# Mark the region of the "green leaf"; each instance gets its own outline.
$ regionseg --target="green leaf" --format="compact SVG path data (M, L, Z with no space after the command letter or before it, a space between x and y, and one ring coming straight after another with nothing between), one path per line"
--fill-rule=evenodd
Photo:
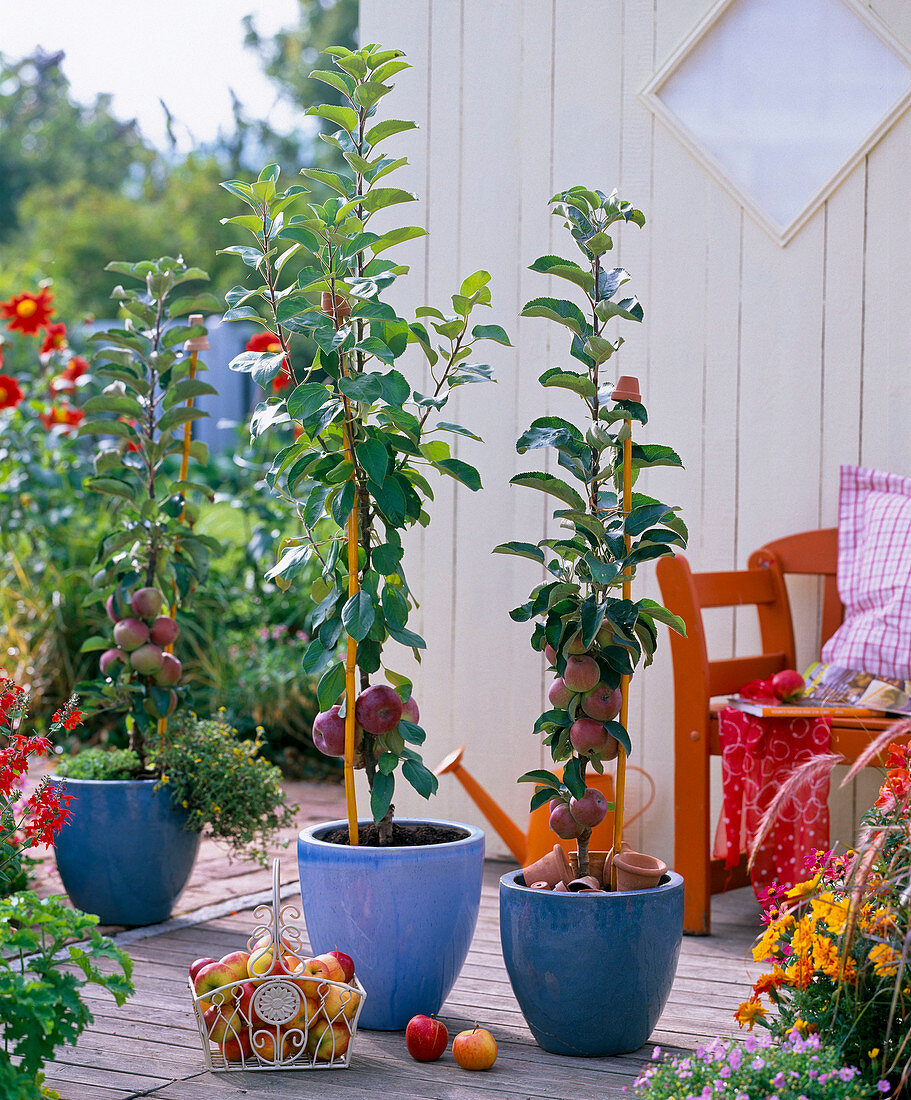
M545 556L543 551L534 544L521 542L512 541L496 546L492 552L501 554L518 556L528 558L538 562L543 565L545 562Z
M366 141L370 146L374 146L391 136L417 128L417 123L410 121L389 119L379 123L366 132L364 136Z
M683 467L681 459L673 449L667 446L652 444L641 445L632 443L632 457L634 469L639 469L657 466Z
M345 483L343 487L331 504L331 512L334 520L340 528L344 529L348 521L355 499L355 488L354 481L349 479Z
M517 782L522 783L527 783L529 782L544 786L552 790L559 791L562 785L559 779L549 771L541 769L537 769L525 773L518 778Z
M403 739L409 743L420 745L424 743L426 739L426 733L421 727L403 718L397 727Z
M426 642L417 634L405 628L395 628L388 626L389 635L396 641L406 646L416 649L426 649Z
M347 397L355 401L371 403L379 398L382 392L381 374L373 372L364 372L366 373L340 378L338 384L339 390Z
M311 106L305 113L309 116L316 116L321 117L335 124L345 130L350 134L354 134L357 130L358 124L358 114L351 108L338 105L326 104Z
M432 463L436 468L464 484L474 492L482 488L479 472L472 466L461 460L454 458L446 458Z
M439 421L436 425L436 429L446 431L473 439L479 442L483 442L482 438L468 429L458 424Z
M575 799L581 799L585 794L587 788L584 776L586 762L583 758L573 755L564 767L563 782Z
M610 301L600 301L595 308L595 312L600 319L605 321L615 316L632 321L642 322L644 314L642 306L635 297L614 302Z
M382 576L393 574L403 557L403 547L386 544L382 544L373 548L371 555L371 563Z
M402 773L418 794L427 799L437 792L438 785L438 778L418 760L412 759L407 759L402 766Z
M476 339L488 339L497 342L506 346L512 346L506 331L499 325L492 324L490 325L476 325L472 330L472 336Z
M591 297L594 286L594 278L591 272L582 268L578 264L554 255L547 255L539 258L530 266L530 270L559 277L569 281L582 289Z
M516 442L516 449L519 454L524 454L527 450L545 447L554 447L567 450L573 454L582 454L587 448L579 429L569 422L557 416L537 418Z
M385 446L376 438L370 438L356 445L355 452L360 465L365 469L370 479L375 482L380 483L385 479L389 466L388 452Z
M348 635L359 642L366 638L375 619L375 609L370 594L362 589L348 600L342 610L342 621Z
M96 636L90 637L84 641L79 650L80 653L91 652L108 649L112 647L112 640L110 637Z
M87 480L86 484L89 489L103 494L117 497L131 502L135 500L136 494L133 486L119 479L111 477L94 477Z
M540 376L539 380L542 386L567 389L590 400L594 399L597 391L595 385L587 374L578 374L555 367L547 370Z
M305 422L334 397L332 391L323 384L314 382L303 382L296 387L287 399L287 410L292 419Z
M391 775L397 767L399 762L399 756L392 752L384 752L379 757L377 761L377 767L380 773L387 776Z
M420 227L410 226L391 229L380 234L378 240L369 246L375 256L389 248L413 239L427 235L427 230Z
M588 331L589 327L580 308L571 301L542 297L531 300L526 304L520 315L528 317L541 317L555 321L567 327L578 336Z
M686 625L683 619L671 612L666 608L650 599L641 599L637 606L645 614L655 620L663 623L680 635L686 638Z
M408 399L411 393L411 389L407 381L399 371L392 370L379 376L382 397L389 404L400 409Z
M320 711L328 710L338 702L340 695L345 691L345 665L338 661L325 672L318 683L317 696Z
M395 780L393 774L387 775L380 772L375 774L370 799L372 815L376 823L382 820L388 811L391 804L394 793Z
M551 475L541 472L527 472L515 476L510 480L510 484L525 486L540 490L562 501L570 507L579 511L585 511L585 504L582 498L578 493L562 480Z
M610 721L605 723L605 728L609 734L616 738L623 748L627 756L631 755L632 750L630 737L626 729L618 721Z

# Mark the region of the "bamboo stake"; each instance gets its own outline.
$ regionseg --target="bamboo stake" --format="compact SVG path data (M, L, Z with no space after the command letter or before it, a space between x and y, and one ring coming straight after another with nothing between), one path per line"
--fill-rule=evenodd
M359 841L353 761L355 749L356 641L349 635L347 644L346 663L346 698L344 776L349 839L349 846L357 846ZM348 564L349 578L348 589L349 599L359 592L358 551L359 547L358 496L356 491L348 521ZM353 463L353 455L349 436L346 428L345 437L345 452L347 459Z
M613 850L616 854L621 850L625 804L626 752L622 745L617 754ZM632 441L631 437L632 421L628 418L623 421L627 429L627 435L623 442L623 486L622 507L624 518L628 516L631 510L632 476ZM621 376L612 395L612 400L640 400L638 380L631 376ZM619 717L621 725L627 729L629 706L629 676L624 676L621 681L621 708ZM622 587L623 600L631 599L631 581L628 569ZM611 867L612 888L616 889L616 871ZM630 548L630 537L627 533L625 537L626 553Z

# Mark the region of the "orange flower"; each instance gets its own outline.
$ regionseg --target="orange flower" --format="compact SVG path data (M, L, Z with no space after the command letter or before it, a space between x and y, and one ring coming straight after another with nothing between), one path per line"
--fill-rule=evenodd
M778 988L786 981L786 973L775 963L772 972L761 976L753 986L754 998L755 999L773 989Z
M52 305L53 293L43 287L36 295L27 292L12 298L6 302L0 302L0 317L9 321L8 327L9 331L18 331L26 335L36 335L48 322L53 313Z
M45 338L40 349L40 354L44 354L61 350L67 346L66 327L64 323L52 323L45 326Z
M815 967L811 958L806 955L793 957L785 969L786 976L791 985L801 989L807 989L813 980Z
M24 394L16 379L7 375L0 374L0 409L7 408L15 408L23 399Z
M735 1011L734 1018L742 1030L745 1027L751 1031L756 1021L767 1015L768 1010L757 1000L752 1000L741 1003Z

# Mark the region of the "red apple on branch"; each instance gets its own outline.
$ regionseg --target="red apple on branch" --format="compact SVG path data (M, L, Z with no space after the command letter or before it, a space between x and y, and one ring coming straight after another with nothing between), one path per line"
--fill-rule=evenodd
M589 656L579 655L574 655L567 658L563 679L566 686L571 692L588 692L596 686L600 678L599 668L595 660Z
M401 699L391 686L381 684L374 684L362 691L356 699L355 712L357 723L367 732L374 735L389 733L397 727L403 715L403 704Z
M405 1041L408 1052L416 1061L428 1062L438 1060L448 1046L448 1031L444 1024L437 1020L433 1016L417 1015L410 1020L405 1030Z
M549 825L552 831L559 837L563 839L571 839L578 838L582 832L584 827L573 817L568 806L561 801L557 806L552 809L549 819Z
M571 798L569 805L569 812L576 823L584 828L593 828L602 822L608 811L608 802L601 791L592 788L587 790L585 794L581 799Z
M549 702L557 709L564 710L568 707L573 697L573 692L569 690L562 678L556 678L550 688L548 694Z

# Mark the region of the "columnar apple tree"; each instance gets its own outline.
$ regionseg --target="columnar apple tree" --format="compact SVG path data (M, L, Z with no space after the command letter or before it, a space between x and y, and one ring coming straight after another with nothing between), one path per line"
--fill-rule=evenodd
M271 396L257 407L250 422L253 436L293 422L297 438L280 449L268 477L269 485L294 508L300 521L300 535L284 541L269 577L286 588L308 563L317 562L320 575L310 591L317 606L314 635L302 659L305 673L319 674L318 695L321 712L313 733L323 751L342 752L333 739L344 716L345 667L339 656L341 643L354 638L359 675L357 764L366 770L374 820L379 823L381 844L389 841L396 770L425 798L435 792L437 779L422 763L419 749L425 734L417 723L409 679L389 666L383 648L390 639L413 650L418 660L426 642L407 623L415 603L404 568L402 532L415 524L429 524L425 503L434 497L426 475L432 469L474 490L481 488L477 470L453 454L447 436L479 438L465 426L437 418L456 387L491 379L491 366L473 360L476 340L510 341L498 325L472 324L472 313L491 302L488 272L476 271L462 282L447 312L425 305L408 321L383 299L386 292L409 269L389 256L392 248L427 232L413 225L393 225L388 212L416 196L387 182L407 161L385 151L388 140L416 125L399 119L374 120L378 104L394 88L390 80L408 65L400 52L370 45L357 50L330 48L334 68L310 74L340 92L347 104L314 106L309 112L331 124L321 138L339 150L349 171L303 170L311 185L278 189L279 167L268 165L253 184L233 180L222 185L249 209L228 221L249 234L246 242L230 248L255 272L253 284L229 291L227 318L260 323L275 336L278 350L244 353L230 364L265 386L281 371L291 374L291 393ZM350 596L346 528L353 506L359 522L358 592ZM397 366L409 350L422 356L425 382L416 390ZM289 259L305 260L295 278L282 277ZM388 684L370 684L371 677L382 671ZM370 723L365 712L372 707L380 721Z
M623 447L634 421L645 425L647 412L639 401L610 399L614 386L604 378L604 367L623 344L623 337L611 338L607 329L613 318L640 323L644 313L636 297L618 298L618 291L631 277L623 268L611 268L603 258L614 246L609 231L614 224L644 225L644 214L612 195L575 186L551 199L552 213L562 219L583 257L582 263L552 255L540 257L530 269L571 283L581 295L581 307L575 300L541 297L526 303L521 316L545 318L570 330L572 365L553 367L540 376L540 385L572 391L582 400L585 415L580 425L558 416L538 417L516 442L518 454L546 446L557 451L557 464L577 485L547 472L526 472L513 477L511 483L539 490L560 501L553 515L562 535L535 543L511 542L498 546L495 552L527 557L545 568L549 579L534 588L528 601L510 613L514 621L535 621L531 644L536 651L544 651L556 678L548 694L552 705L535 723L563 775L542 768L528 772L518 781L535 783L532 808L551 802L551 826L560 837L578 839L579 874L587 874L589 836L611 807L596 790L587 788L585 774L589 762L600 773L604 762L632 749L628 730L619 722L622 679L631 676L641 661L651 663L657 640L657 621L683 633L683 622L651 599L623 599L622 585L632 580L638 566L686 545L687 531L675 508L634 491L628 515L622 509ZM658 465L681 466L680 458L669 446L631 444L631 471L633 483L642 469Z
M186 267L182 260L166 257L153 261L110 263L106 269L142 284L140 289L117 287L112 296L124 316L123 324L95 336L94 374L109 381L103 392L84 404L88 418L79 431L101 437L88 487L112 499L111 529L102 539L97 554L99 589L109 592L106 609L112 622L112 637L91 637L82 648L105 651L100 658L101 682L80 687L81 696L97 710L123 711L127 716L131 746L144 764L146 732L177 707L181 665L172 652L180 628L168 611L186 603L191 592L205 579L211 554L221 549L215 540L193 530L197 494L211 495L209 487L194 480L191 462L206 463L208 450L203 442L189 439L190 423L206 414L192 405L194 398L217 391L195 375L192 358L183 348L187 339L206 335L204 326L186 324L186 315L217 310L217 299L193 289L209 278L203 270Z

